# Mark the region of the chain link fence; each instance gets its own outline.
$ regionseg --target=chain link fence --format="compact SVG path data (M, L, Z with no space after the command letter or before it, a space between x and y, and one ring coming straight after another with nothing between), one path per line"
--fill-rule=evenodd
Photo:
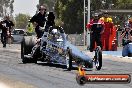
M83 34L68 34L68 36L67 36L69 41L74 45L79 46L83 46L84 44L84 39Z
M84 35L82 34L69 34L68 36L68 40L74 45L79 46L83 46L84 44ZM121 47L122 45L122 40L120 39L121 31L117 31L116 36L118 47ZM87 39L86 38L86 40L87 40ZM86 43L85 42L85 44L86 44Z

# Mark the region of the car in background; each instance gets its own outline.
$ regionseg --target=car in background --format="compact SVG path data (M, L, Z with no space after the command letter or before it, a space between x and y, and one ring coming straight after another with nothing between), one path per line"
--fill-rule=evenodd
M22 40L24 35L26 34L25 29L14 29L11 34L11 37L12 43L21 43Z

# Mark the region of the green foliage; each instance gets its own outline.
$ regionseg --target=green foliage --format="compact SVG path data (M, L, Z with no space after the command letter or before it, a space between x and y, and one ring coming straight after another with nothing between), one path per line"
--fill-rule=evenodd
M26 14L21 14L21 13L17 15L16 15L15 19L16 23L15 21L16 27L17 28L25 29L28 23L28 21L30 18L30 16Z
M91 0L91 9L93 10L106 9L131 9L132 7L132 0ZM110 5L113 4L113 6ZM103 4L103 2L104 2L104 3Z
M58 26L63 26L64 24L60 19L56 19L55 21L55 25Z
M82 33L83 31L83 0L79 1L81 0L57 0L56 3L55 7L55 11L57 15L57 19L59 19L63 21L64 25L64 29L66 33L72 33L70 34L75 33Z
M117 1L117 5L116 8L121 9L131 9L132 7L132 0L115 0Z
M14 0L0 0L0 16L3 16L9 14L12 16L12 14L14 10L13 11L13 6ZM10 11L11 12L7 13L7 8L11 9L10 10Z
M45 5L46 6L48 11L53 11L54 5L56 0L39 0L39 4L41 5Z
M56 21L57 25L63 23L64 31L65 29L66 33L82 33L83 31L83 1L85 0L39 0L41 5L44 4L46 4L48 8L52 9L55 3L55 10L54 8L56 15L56 19L57 19ZM131 9L132 7L132 0L90 0L91 2L91 11L97 11L101 9ZM113 17L113 20L117 20L115 22L116 24L120 24L121 23L120 19ZM117 17L122 18L123 15L121 14L120 13ZM87 5L87 0L86 1L86 7ZM124 21L123 18L122 21ZM116 16L116 14L114 15ZM87 17L87 14L86 15Z

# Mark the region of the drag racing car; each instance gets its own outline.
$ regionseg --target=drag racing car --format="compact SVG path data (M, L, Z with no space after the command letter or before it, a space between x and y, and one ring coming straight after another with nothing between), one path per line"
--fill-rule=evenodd
M82 65L85 68L93 68L93 60L95 63L97 71L98 70L100 70L102 66L102 54L101 50L97 47L95 54L95 55L94 59L90 58L89 56L85 54L81 51L75 46L70 43L67 39L67 37L62 27L58 27L56 28L50 27L48 32L44 32L42 37L39 39L38 40L36 36L24 36L24 37L21 44L21 58L23 63L37 63L37 61L41 61L51 63L55 63L63 65L65 65L67 70L71 70L73 66L78 66Z

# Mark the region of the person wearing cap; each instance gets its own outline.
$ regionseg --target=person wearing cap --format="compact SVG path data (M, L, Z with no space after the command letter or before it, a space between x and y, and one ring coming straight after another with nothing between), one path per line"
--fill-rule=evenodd
M103 24L101 20L100 22L100 18L98 13L95 13L92 20L87 24L87 27L90 31L90 42L91 40L90 45L90 52L92 52L94 50L95 46L95 41L98 47L99 45L102 49L101 37L101 33L102 34L104 29L104 25Z
M39 11L39 12L32 17L30 21L31 22L33 23L35 27L35 31L37 35L37 38L41 38L43 34L43 30L40 29L40 27L44 27L44 25L46 21L45 14L46 16L46 8L44 6L40 6Z
M3 44L3 47L6 47L6 39L8 38L9 46L11 45L11 32L14 26L14 23L11 21L9 16L5 16L5 18L2 22L3 26L4 26L8 29L6 31L5 28L2 30L1 40ZM7 38L5 38L6 36Z

